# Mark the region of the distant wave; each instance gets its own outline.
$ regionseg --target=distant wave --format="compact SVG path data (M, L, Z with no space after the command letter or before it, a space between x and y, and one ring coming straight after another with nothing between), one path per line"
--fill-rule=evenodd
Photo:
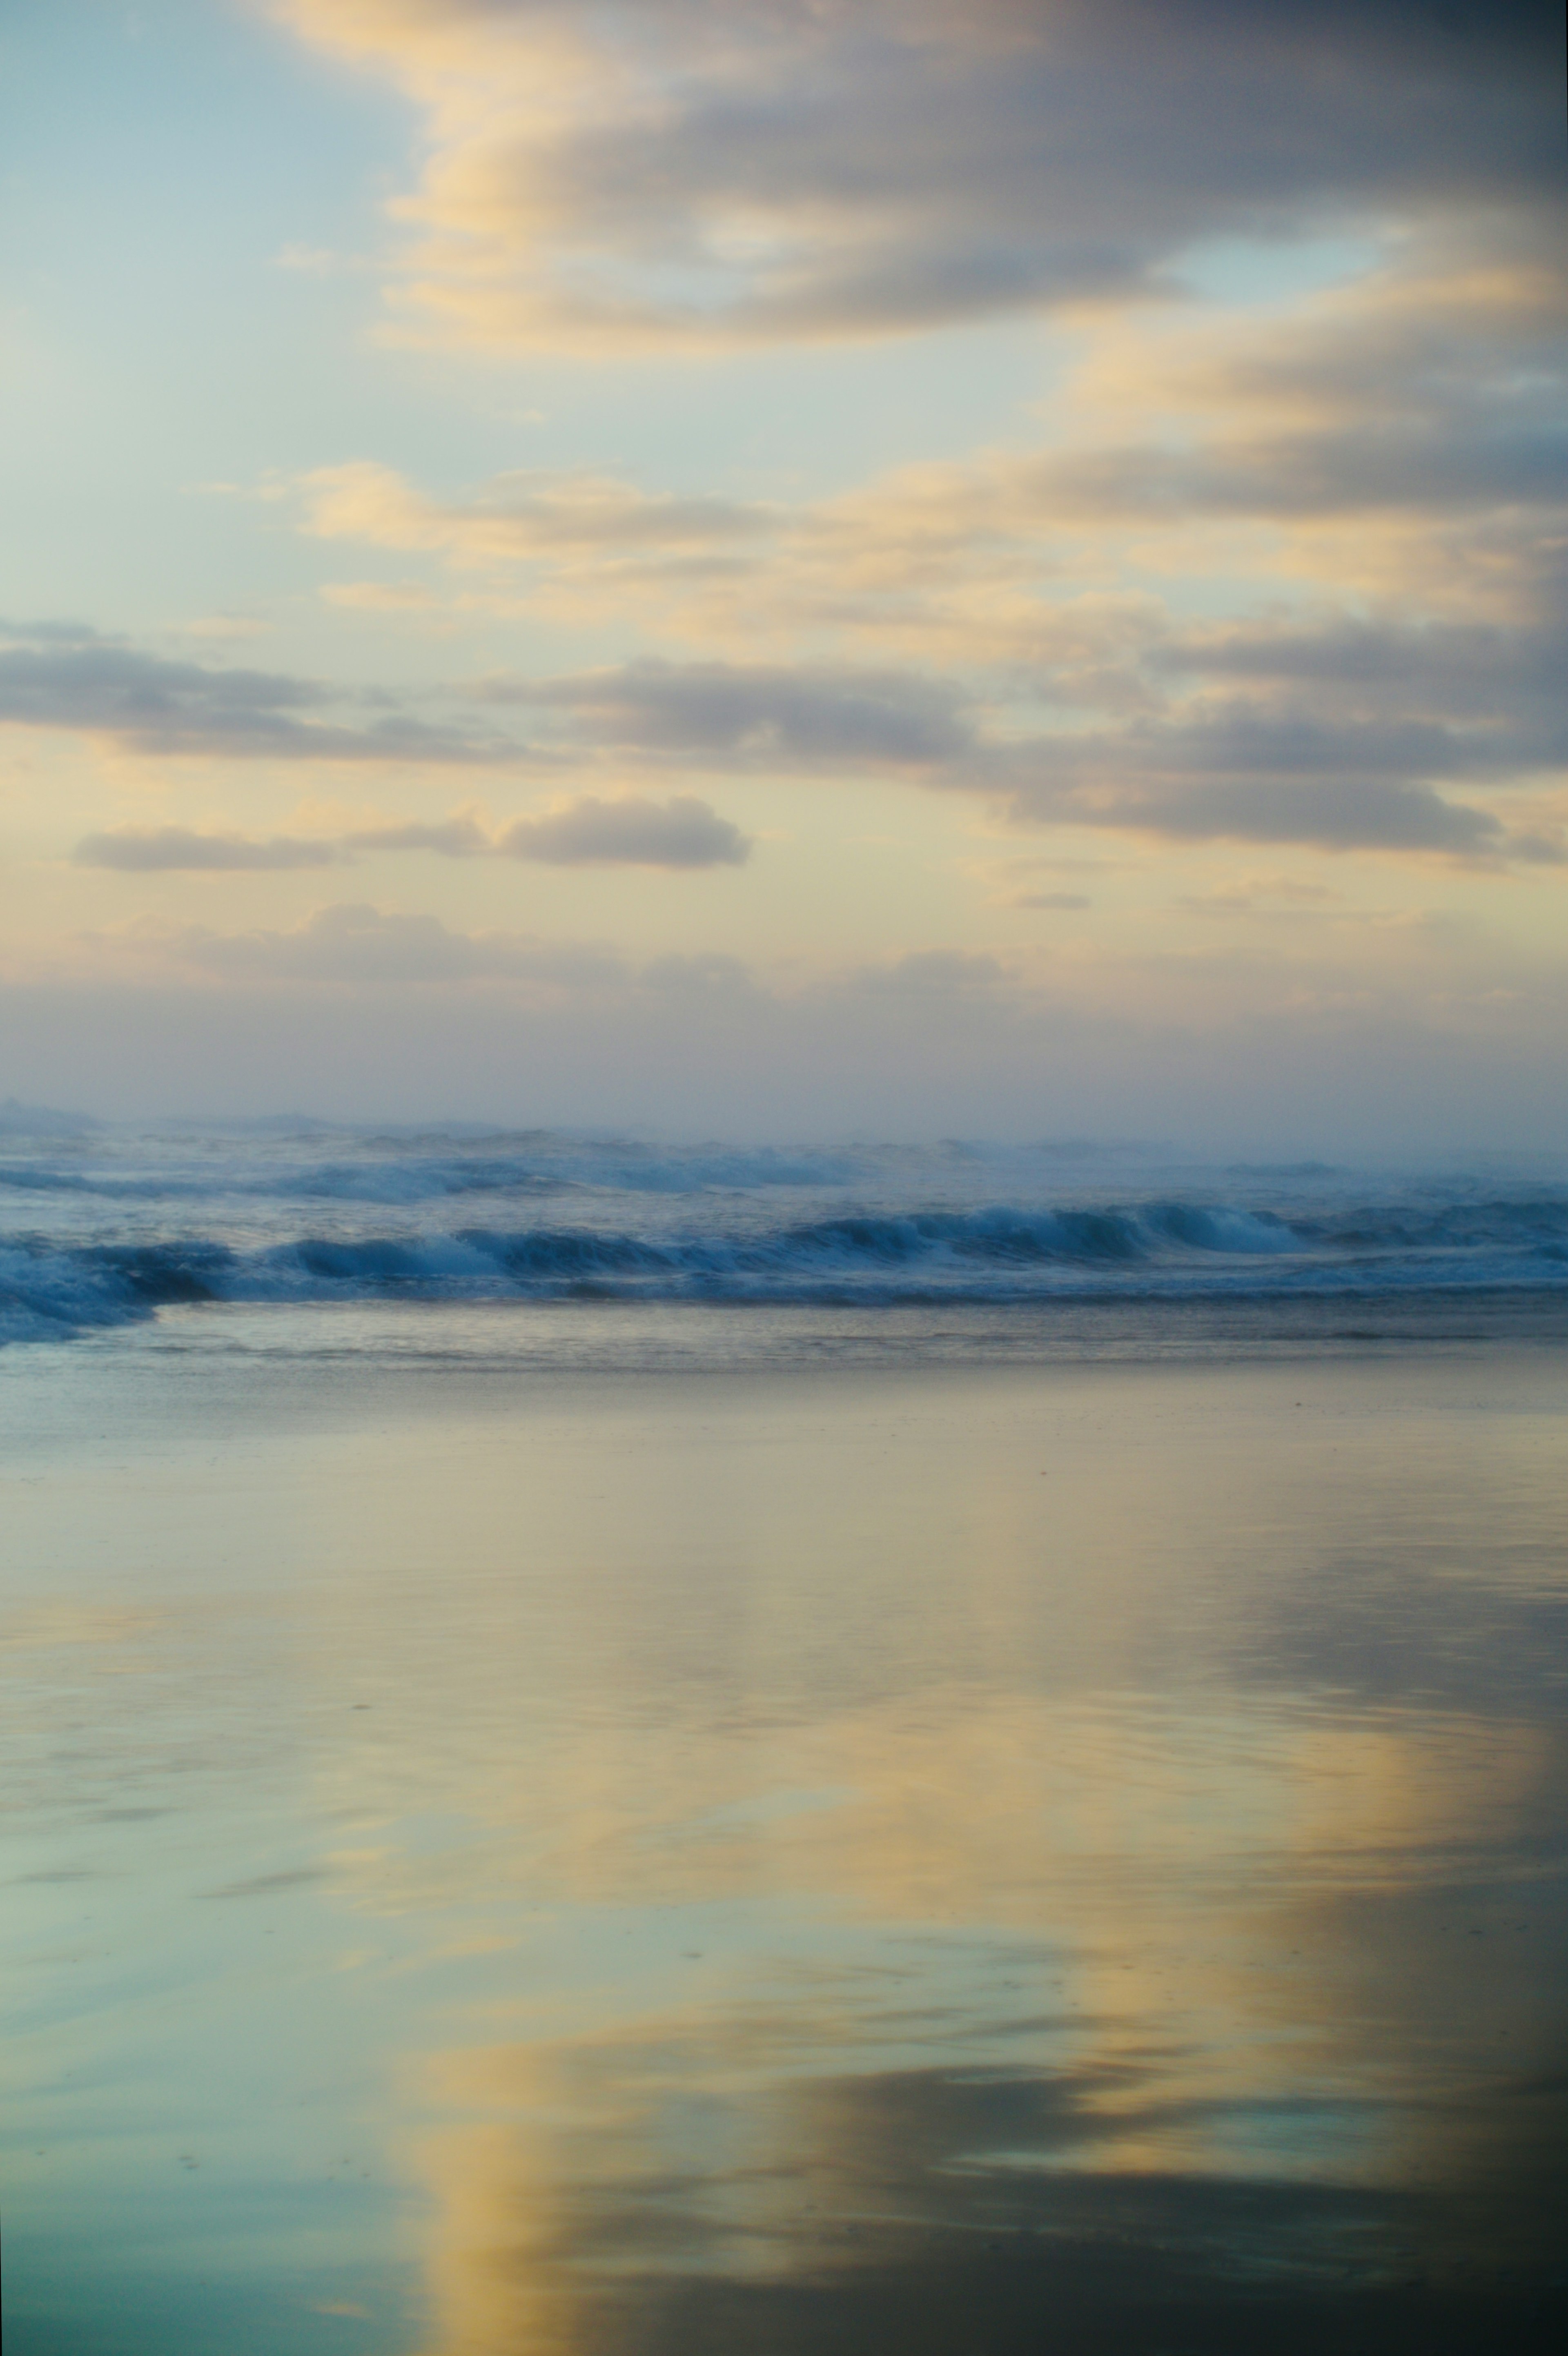
M145 1318L164 1305L213 1301L630 1299L875 1303L938 1300L1000 1302L1136 1293L1188 1297L1310 1291L1355 1295L1397 1290L1568 1287L1568 1196L1530 1200L1349 1207L1292 1218L1228 1205L1168 1200L1130 1206L848 1213L759 1229L722 1227L655 1237L593 1226L467 1227L450 1233L360 1237L308 1235L250 1251L202 1235L157 1241L65 1243L37 1235L0 1246L0 1339L43 1339Z
M523 1157L475 1150L435 1155L387 1151L372 1158L248 1169L242 1167L129 1175L110 1167L59 1167L38 1162L0 1163L0 1186L17 1194L93 1195L107 1201L177 1201L214 1198L413 1205L470 1194L530 1194L587 1189L660 1194L821 1187L841 1184L854 1174L854 1164L841 1155L789 1155L770 1151L699 1151L656 1155L607 1146Z

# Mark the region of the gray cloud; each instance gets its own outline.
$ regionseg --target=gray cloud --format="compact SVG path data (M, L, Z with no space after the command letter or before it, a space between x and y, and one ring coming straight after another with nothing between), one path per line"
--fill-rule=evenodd
M1420 718L1333 723L1301 710L1264 710L1240 701L1177 722L1134 727L1108 738L1063 738L1055 745L1065 766L1089 754L1101 769L1108 756L1114 765L1177 781L1284 776L1361 781L1383 776L1402 781L1490 768L1486 744L1478 746L1438 723Z
M1468 857L1495 855L1503 846L1503 829L1491 813L1444 800L1427 787L1376 778L1208 782L1176 796L1132 793L1104 808L1101 823L1123 823L1187 839L1226 838L1248 841L1308 843L1338 850L1434 851Z
M662 803L638 797L585 798L489 835L471 813L460 813L443 822L402 824L360 829L334 838L274 837L263 841L224 832L203 833L180 828L129 829L85 836L72 852L73 863L128 872L287 870L327 866L365 852L424 852L454 859L495 855L553 864L625 864L690 869L745 863L753 844L736 827L694 796L676 796Z
M242 669L218 669L170 660L107 640L59 644L35 631L32 643L0 648L0 723L106 734L138 754L170 755L196 754L243 758L300 758L465 765L520 761L529 756L522 746L426 723L393 710L364 727L328 722L313 715L346 696L317 681Z
M1252 715L1252 735L1271 731L1283 751L1294 743L1316 745L1318 757L1353 775L1371 766L1426 778L1466 776L1496 781L1562 770L1568 762L1568 701L1563 686L1562 630L1542 622L1503 628L1476 625L1372 623L1339 617L1321 625L1232 627L1172 637L1146 655L1149 671L1243 684L1250 693L1226 713ZM1242 734L1232 726L1233 757L1248 758Z
M1293 232L1380 211L1403 216L1477 201L1512 207L1561 198L1561 11L1526 0L1504 7L1303 0L1262 9L1208 0L831 0L714 11L709 0L651 0L600 16L564 0L469 5L448 0L285 0L301 34L387 69L432 108L470 80L489 103L438 115L424 184L401 209L418 222L417 263L403 301L435 331L487 341L684 341L872 335L1147 285L1198 240ZM602 102L591 110L547 102L562 47L596 50Z
M1568 841L1530 831L1519 831L1509 837L1508 850L1510 856L1523 864L1568 865Z
M1293 434L1236 439L1188 454L1144 447L1094 452L1040 465L1026 487L1041 517L1123 519L1220 516L1316 517L1342 513L1412 510L1420 514L1512 504L1568 501L1568 434L1559 422L1451 415L1431 420L1380 420Z
M0 641L65 647L107 646L118 643L89 625L68 619L37 619L21 622L0 617Z
M644 661L625 668L535 682L488 681L480 691L492 698L567 708L590 741L763 767L817 766L826 762L927 764L961 754L973 739L961 713L969 698L956 683L907 672L875 672L822 667L770 668Z
M173 826L152 830L128 830L91 834L78 842L72 855L74 864L140 873L174 870L252 871L317 868L336 862L343 855L335 843L285 836L260 841L225 833L200 833Z
M1131 638L1114 612L1104 619L1105 659L1096 661L1093 624L1074 626L1072 659L1033 681L993 681L986 734L976 691L952 677L820 665L640 664L535 681L488 680L468 695L560 712L575 734L548 756L557 769L609 753L644 766L828 775L896 768L938 789L996 794L1026 823L1145 829L1177 838L1220 837L1558 862L1564 850L1549 829L1509 831L1492 813L1439 794L1444 780L1501 784L1563 766L1568 748L1557 632L1547 619L1517 626L1329 620L1175 630L1147 621ZM92 833L76 846L76 863L129 872L287 870L391 852L692 869L744 863L749 839L697 797L587 796L489 834L473 815L357 829L331 838L269 837L168 827ZM295 717L318 689L284 676L207 669L101 644L0 652L0 717L112 732L139 751L163 749L411 758L403 722L357 734ZM1143 713L1127 724L1047 734L997 730L1018 687L1053 698ZM499 762L500 748L455 732L415 730L415 741ZM1200 685L1240 689L1222 700Z
M681 870L744 863L751 851L751 841L707 804L693 796L676 796L662 804L638 796L606 799L585 795L564 809L535 819L517 821L498 838L497 850L512 858L558 865L636 864Z
M1152 669L1296 684L1304 680L1341 699L1416 695L1424 710L1466 717L1517 711L1521 705L1563 723L1562 632L1523 623L1509 628L1473 624L1394 624L1337 616L1321 624L1226 626L1201 634L1174 634L1147 655Z
M1508 634L1480 629L1416 631L1337 624L1147 636L1133 661L1155 713L1121 727L983 737L969 718L974 701L957 681L908 673L649 663L539 683L489 682L489 695L569 708L589 736L646 759L822 773L896 763L935 788L1004 795L1021 821L1144 830L1179 839L1223 838L1487 858L1556 859L1551 838L1511 837L1491 812L1442 797L1437 780L1501 781L1563 759L1568 742L1551 632L1521 633L1494 667ZM1251 694L1169 701L1173 676L1211 671L1256 680ZM1116 684L1090 663L1092 698L1101 701ZM1311 707L1300 699L1305 682L1318 691Z
M1509 849L1505 829L1490 811L1442 798L1425 779L1468 765L1450 734L1431 723L1332 727L1298 714L1274 718L1239 705L1204 719L1149 724L1015 745L992 771L997 784L1008 771L1015 815L1023 820L1145 830L1176 839L1224 838L1269 843L1297 842L1331 848L1441 852L1464 858L1495 859Z

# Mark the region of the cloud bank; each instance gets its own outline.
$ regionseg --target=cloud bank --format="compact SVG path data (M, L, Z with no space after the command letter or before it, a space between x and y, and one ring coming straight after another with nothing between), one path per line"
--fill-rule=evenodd
M383 912L367 904L341 904L320 909L294 929L227 934L196 926L145 937L151 953L227 978L291 983L332 983L382 988L498 980L580 991L622 980L626 969L615 955L574 943L544 942L534 937L498 931L473 935L452 929L433 916Z
M1568 722L1560 652L1568 630L1568 281L1542 199L1408 229L1395 252L1281 312L1161 306L1106 313L1076 330L1075 361L1037 440L887 472L849 491L792 501L677 501L607 477L509 477L438 503L381 466L349 466L300 484L304 529L374 548L422 546L482 602L637 632L649 652L620 666L548 678L489 675L471 690L478 706L526 710L535 736L579 761L820 778L897 773L933 789L990 798L1022 825L1101 827L1185 841L1288 842L1486 862L1561 859L1568 809ZM1395 47L1398 11L1366 25Z
M432 916L339 903L286 928L135 925L82 946L80 971L26 982L0 977L0 1012L19 1093L63 1095L107 1112L167 1103L171 1070L185 1109L246 1110L282 1104L344 1118L441 1118L480 1105L496 1119L645 1123L733 1135L929 1134L938 1106L959 1135L1139 1134L1367 1151L1568 1142L1568 996L1560 969L1425 928L1402 930L1397 961L1347 963L1345 933L1332 920L1240 943L1221 927L1203 952L1111 954L1087 944L1068 955L937 948L782 973L714 956L633 958L603 944L447 925Z

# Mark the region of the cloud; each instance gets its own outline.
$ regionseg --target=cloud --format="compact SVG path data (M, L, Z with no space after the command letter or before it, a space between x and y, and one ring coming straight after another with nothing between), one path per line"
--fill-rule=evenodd
M948 661L1052 660L1082 637L1083 591L1098 594L1104 650L1123 650L1138 604L1163 577L1215 570L1217 533L1225 573L1281 585L1314 574L1343 599L1399 594L1422 613L1530 622L1544 596L1561 615L1568 464L1563 412L1568 298L1560 251L1534 224L1487 218L1405 239L1374 267L1276 316L1176 303L1094 315L1074 327L1073 362L1038 444L900 468L836 496L792 504L674 498L608 477L504 476L463 500L435 501L388 469L363 462L304 478L306 529L373 546L429 548L516 611L520 585L538 610L594 619L632 616L659 637L718 649L832 641L840 662L868 668L854 642ZM1064 616L1061 583L1079 589L1079 612Z
M198 926L167 933L145 931L138 937L146 950L228 978L296 982L422 986L502 979L575 990L618 985L626 976L620 959L597 948L499 931L473 935L452 931L434 916L385 913L369 905L345 904L320 909L294 929L223 935Z
M1521 830L1509 837L1509 849L1511 856L1521 863L1559 865L1568 863L1568 839L1546 836Z
M1389 696L1335 708L1330 659L1323 662L1315 705L1297 695L1291 665L1312 634L1279 632L1284 694L1189 695L1120 727L1004 733L959 681L906 674L646 663L553 681L485 683L488 695L569 708L586 736L645 761L682 760L824 776L894 765L936 789L997 796L1019 822L1139 830L1176 839L1224 838L1479 857L1554 855L1514 841L1491 811L1441 796L1434 779L1504 779L1565 756L1568 729L1549 705L1547 648L1527 659L1535 701L1520 711L1506 668L1486 697L1484 648L1474 645L1474 692L1454 723L1413 710L1397 663L1390 662ZM1150 670L1200 668L1211 642L1155 640L1143 651ZM1214 638L1218 669L1234 643L1266 663L1267 633ZM1427 667L1442 669L1441 646Z
M102 734L141 755L375 761L456 766L523 760L528 748L390 712L365 726L347 725L316 717L324 706L351 699L318 681L251 669L220 669L172 660L105 639L61 643L42 630L12 631L30 642L0 647L0 723Z
M77 648L112 646L119 642L84 623L73 620L47 618L20 621L0 618L0 642Z
M682 795L661 803L631 795L606 800L588 795L540 818L517 821L499 837L496 848L510 857L557 865L635 864L682 870L746 862L752 842L702 799Z
M770 571L783 547L812 526L810 511L717 497L697 498L653 490L612 474L537 470L497 476L463 497L436 499L385 465L358 460L296 477L291 486L302 530L308 538L435 557L459 579L449 603L460 610L540 614L558 627L564 619L594 621L605 613L641 606L668 623L672 606ZM437 605L436 593L417 583L352 582L325 584L320 593L327 603L352 609L413 613Z
M1561 855L1552 826L1455 803L1441 788L1458 779L1538 796L1568 760L1559 659L1567 614L1568 447L1561 424L1568 352L1562 262L1530 220L1480 214L1456 227L1411 232L1394 260L1276 316L1163 308L1091 321L1042 444L901 469L825 500L703 508L703 548L686 504L602 480L585 500L567 477L530 477L523 505L499 487L438 509L383 470L342 469L364 496L317 513L317 527L348 531L368 499L371 530L407 514L450 563L523 576L536 609L632 623L684 656L533 681L490 679L473 691L481 702L530 707L579 758L808 775L896 766L943 790L1000 793L1032 821L1549 861ZM1231 612L1199 627L1173 609L1169 586L1197 576L1219 586ZM570 532L538 521L583 509Z
M1482 925L1455 929L1407 921L1229 926L1150 910L1147 947L1122 955L1065 918L1037 947L983 959L943 945L844 972L834 958L749 972L698 957L639 969L596 944L475 931L365 907L320 911L302 926L250 932L139 925L78 942L74 968L26 972L14 942L0 978L0 1011L18 1093L130 1113L168 1104L169 1073L178 1073L182 1108L258 1113L284 1103L334 1118L426 1119L467 1113L511 1123L650 1124L701 1135L1178 1135L1203 1146L1271 1139L1286 1152L1468 1151L1481 1136L1502 1147L1568 1141L1568 988L1546 941Z
M1568 444L1559 423L1495 420L1488 431L1468 418L1425 422L1369 420L1293 434L1219 440L1198 451L1175 452L1149 445L1079 454L1012 469L1009 488L1024 501L1017 522L1164 522L1225 518L1291 519L1412 509L1419 514L1568 498Z
M719 498L647 493L618 477L577 472L519 471L494 477L473 499L442 502L423 495L390 468L366 460L307 473L298 480L308 534L397 549L436 551L467 563L511 562L584 552L693 550L746 541L770 530L774 518L768 509Z
M1563 430L1568 288L1556 258L1514 252L1500 233L1484 254L1423 249L1278 318L1197 316L1179 306L1099 319L1080 331L1077 359L1037 447L1007 447L897 470L793 518L768 568L769 608L745 580L724 591L737 628L828 624L970 659L1054 659L1064 620L1081 641L1077 615L1061 613L1061 581L1100 591L1105 651L1123 651L1139 618L1128 591L1198 572L1278 596L1309 575L1344 601L1398 595L1411 613L1474 621L1490 606L1511 627L1562 612L1562 537L1568 521L1568 438Z
M1022 822L1063 821L1194 840L1220 839L1494 858L1506 849L1506 829L1491 811L1442 798L1424 778L1465 765L1462 749L1444 731L1429 725L1331 727L1302 715L1262 716L1243 705L1197 720L1058 737L1015 745L991 770L993 784L1011 778L1015 816Z
M613 669L534 682L486 681L479 691L489 699L569 709L590 741L657 754L696 755L768 768L815 767L826 763L920 765L952 757L967 748L972 736L960 712L968 697L957 683L909 673L873 672L825 667L740 667L719 663L678 665L649 660Z
M73 864L139 873L174 870L253 871L317 868L335 862L342 854L336 844L283 836L259 841L227 833L199 833L175 826L151 830L128 830L91 834L79 841L72 854Z
M495 850L495 842L471 813L460 812L445 821L432 824L417 822L356 830L339 839L345 851L426 851L447 857L461 858L482 855Z
M89 835L76 845L72 863L127 872L282 870L323 867L365 853L424 852L456 859L497 855L558 865L618 864L684 869L742 864L749 856L753 842L704 802L692 796L676 796L662 803L623 795L608 800L588 796L490 833L470 811L434 823L413 822L356 829L338 837L252 839L231 833L202 833L180 828L129 829Z
M939 790L993 796L1022 822L1141 830L1155 833L1560 862L1565 849L1550 825L1450 798L1437 787L1458 779L1526 794L1568 763L1553 584L1518 625L1328 616L1176 627L1155 600L1084 600L1053 611L1042 602L1034 663L1010 659L968 674L836 663L641 662L533 680L497 676L444 692L451 709L527 707L555 728L553 744L482 732L462 717L435 725L392 711L359 728L317 717L330 691L307 679L180 662L57 627L0 648L0 720L105 734L134 752L587 770L686 768L827 777L898 772ZM131 871L307 867L376 851L688 868L742 864L752 846L738 829L689 792L661 802L626 790L580 798L489 835L470 812L440 821L362 828L334 839L253 838L171 827L93 833L77 847L77 863ZM1092 723L1039 728L1040 704L1086 710ZM358 690L360 710L391 699Z
M570 0L275 0L276 13L305 39L391 77L428 112L427 162L419 186L391 209L409 239L396 263L393 304L412 333L524 348L695 348L778 339L860 339L1012 311L1148 291L1186 251L1208 238L1291 233L1345 219L1423 217L1464 202L1517 209L1559 194L1561 12L1530 0L1508 7L1306 0L1262 11L1202 0L1059 0L1040 7L1009 0L818 0L714 9L710 0L649 0L615 11L585 11Z
M1173 634L1146 657L1155 669L1309 687L1333 695L1337 703L1374 707L1391 691L1418 698L1423 709L1451 717L1487 718L1523 711L1564 731L1561 692L1561 645L1554 632L1545 626L1504 628L1484 624L1413 624L1337 616L1320 623L1222 625L1199 633Z
M432 693L421 718L370 690L336 697L314 680L170 662L61 626L0 651L0 717L106 732L133 749L550 766L589 790L572 813L521 819L505 845L512 854L573 861L636 854L649 864L735 864L743 840L711 812L636 817L637 788L725 773L837 778L898 773L933 790L991 798L1021 823L1546 865L1565 857L1553 801L1568 756L1559 659L1567 611L1568 446L1560 425L1566 366L1563 273L1530 222L1479 213L1448 235L1414 229L1394 262L1279 314L1224 319L1178 305L1091 321L1048 427L1055 439L889 473L853 491L790 505L679 496L599 475L513 475L443 501L369 460L316 473L302 485L308 531L431 552L499 605L606 623L674 652L534 680L494 675ZM478 852L474 835L380 838L339 848ZM1185 582L1229 609L1200 624L1181 609ZM511 710L529 714L530 742L508 732Z

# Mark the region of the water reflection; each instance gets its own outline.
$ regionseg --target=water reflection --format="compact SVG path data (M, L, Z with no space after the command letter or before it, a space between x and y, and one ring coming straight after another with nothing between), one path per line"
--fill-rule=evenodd
M984 2351L1545 2347L1563 2323L1568 1934L1563 1642L1568 1622L1556 1362L1054 1370L921 1380L450 1384L428 1393L341 1378L327 1404L246 1372L151 1400L143 1358L134 1462L59 1462L7 1496L22 1569L0 1653L15 1684L11 1912L40 2063L15 2104L8 2263L27 2356L354 2347L401 2356L629 2356ZM127 1357L96 1361L98 1425L112 1424Z
M1500 1743L1482 1727L1359 1730L1321 1722L1271 1760L1242 1728L1165 1763L1160 1812L1083 1805L1117 1752L1101 1713L1081 1748L1070 1716L1005 1725L999 1757L1015 1762L1055 1738L1079 1804L1046 1812L1029 1787L987 1810L961 1774L921 1822L921 1877L886 1873L887 1809L847 1809L815 1831L817 1876L781 1858L775 1885L831 1887L879 1924L836 1969L821 1956L757 1986L746 1949L685 1950L698 1989L687 2001L570 2036L538 2034L443 2055L425 2089L432 2109L478 2115L467 2131L443 2126L418 2155L440 2206L433 2266L438 2356L489 2349L1036 2347L1045 2317L1066 2345L1320 2346L1332 2319L1364 2314L1414 2345L1466 2346L1457 2319L1509 2312L1521 2329L1561 2260L1563 1885L1520 1868L1483 1881L1460 1877L1520 1803L1563 1778L1539 1737ZM994 1883L988 1936L975 1935L988 1861L1029 1841L1036 1873ZM890 1743L859 1750L881 1760L896 1824L908 1779ZM1145 1780L1156 1744L1125 1704ZM695 1884L714 1898L727 1876L714 1858ZM955 1931L927 1922L936 1881ZM1208 1808L1241 1782L1241 1807Z
M1133 2130L1169 2124L1131 2066L1042 2072L915 2070L759 2088L713 2079L710 2062L681 2079L678 2049L601 2057L618 2075L614 2116L585 2150L515 2127L450 2136L428 2155L444 2203L431 2276L438 2305L431 2347L451 2356L479 2349L961 2348L1102 2348L1325 2347L1331 2326L1377 2329L1381 2345L1483 2346L1468 2330L1542 2320L1535 2271L1561 2247L1561 2225L1536 2184L1528 2233L1507 2213L1513 2180L1431 2191L1128 2166L1107 2176L1087 2158L1109 2100ZM592 2087L569 2070L554 2101L592 2117ZM524 2109L546 2089L510 2083L511 2101ZM1472 2229L1455 2244L1455 2217Z

